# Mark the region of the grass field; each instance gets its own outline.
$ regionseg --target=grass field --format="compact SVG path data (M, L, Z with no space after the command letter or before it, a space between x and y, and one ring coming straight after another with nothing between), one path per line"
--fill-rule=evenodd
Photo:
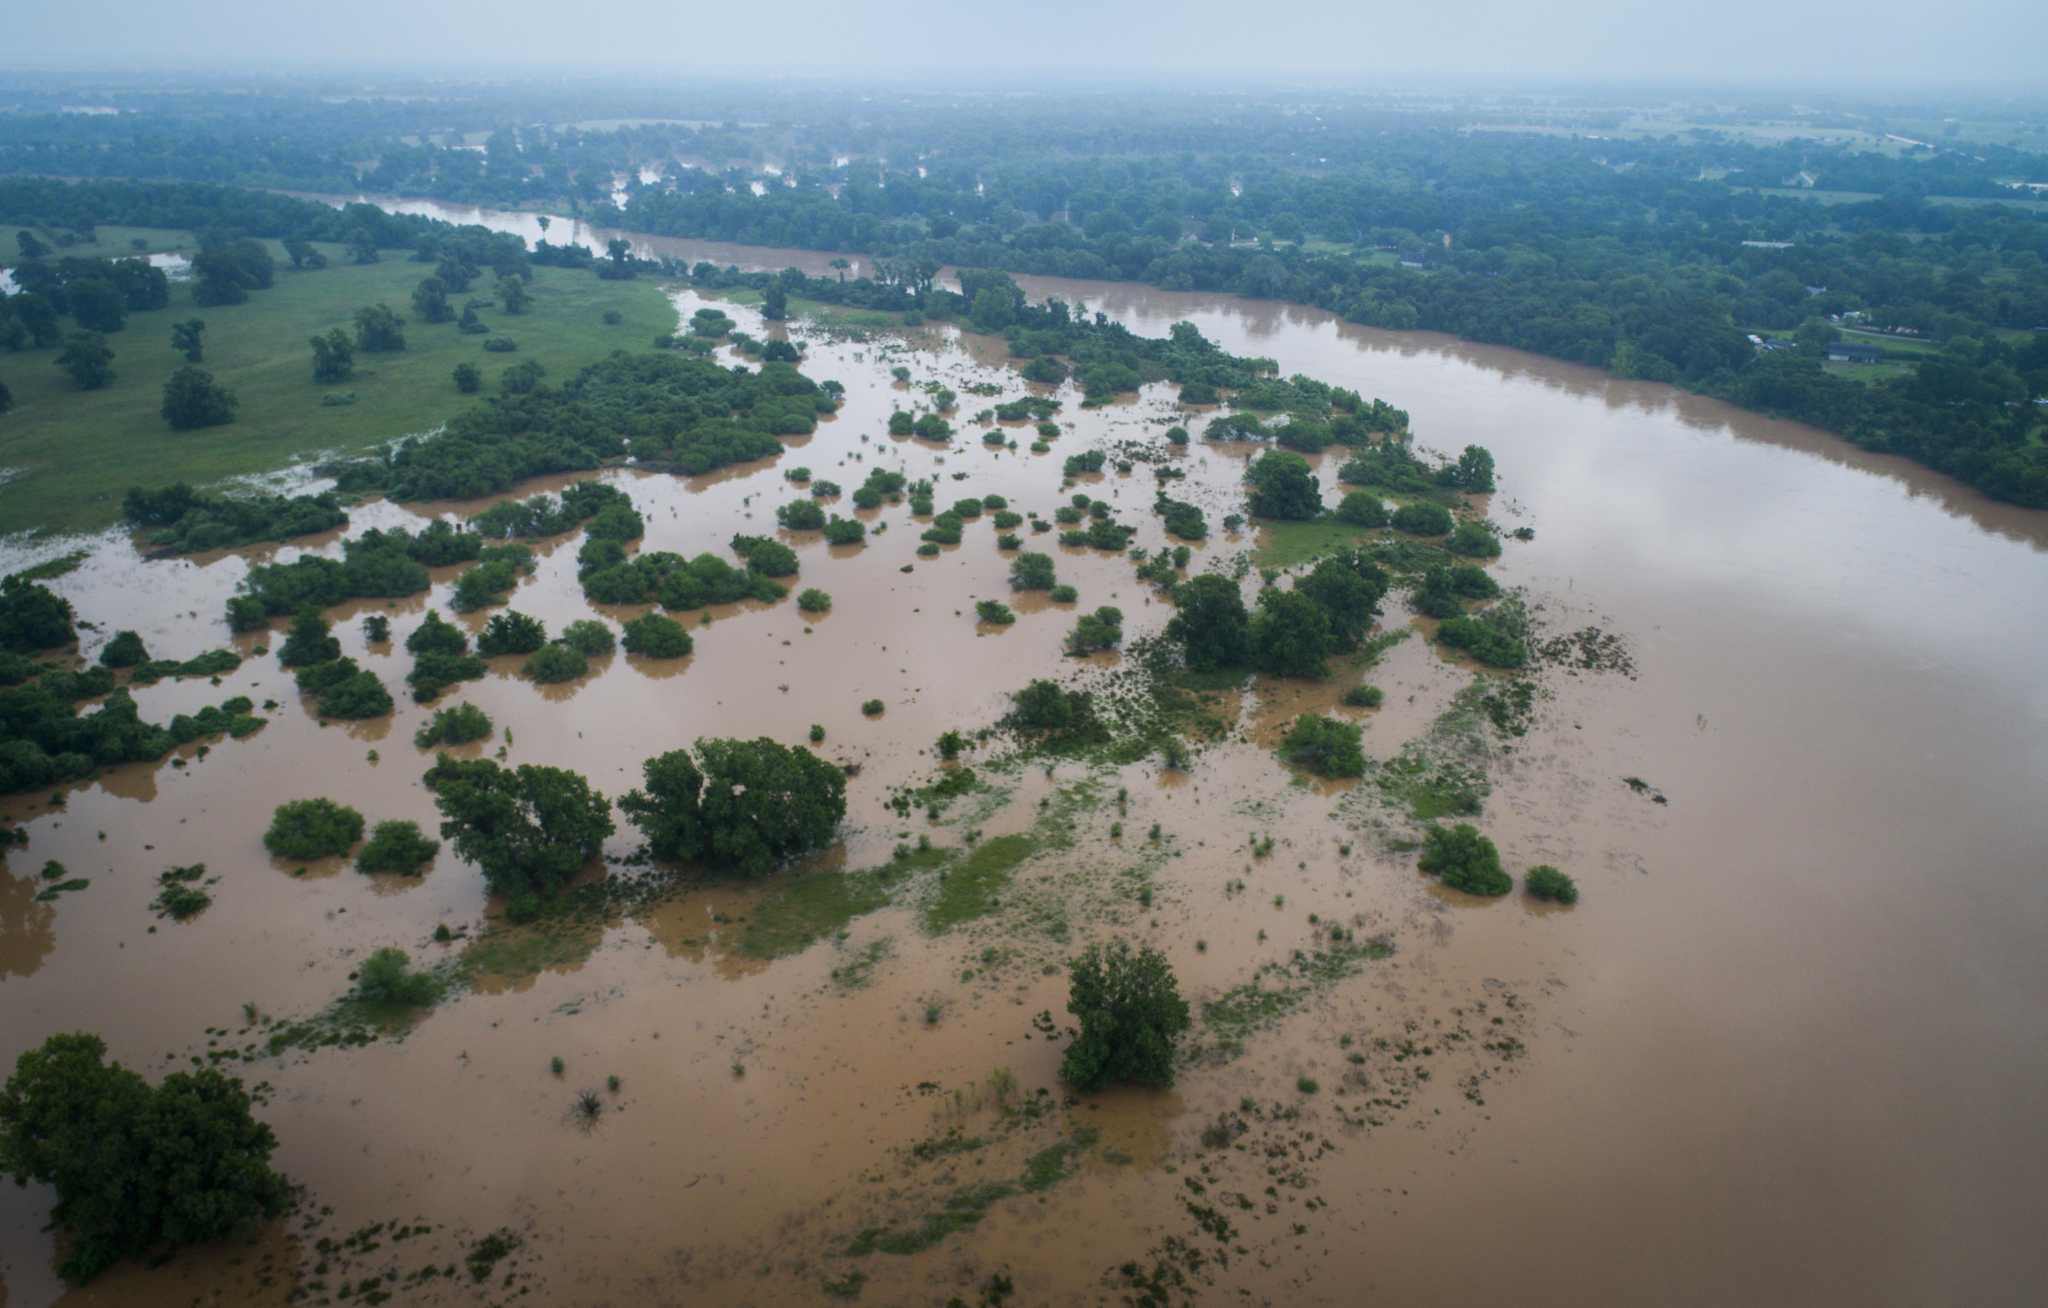
M1312 521L1259 521L1254 564L1262 568L1288 569L1349 547L1374 531L1326 516Z
M653 281L604 282L585 270L536 268L531 309L519 318L481 310L483 321L520 345L516 353L485 353L479 336L460 334L454 324L408 323L403 354L357 354L354 378L335 386L312 382L309 336L349 323L356 307L382 302L409 316L411 289L429 270L394 251L372 266L347 265L338 249L328 249L329 268L295 273L281 257L275 285L237 306L194 308L190 284L173 283L170 308L130 315L126 329L110 337L117 378L103 390L80 392L55 364L55 349L0 356L0 376L14 395L14 409L0 418L0 532L96 530L115 521L126 488L185 480L197 485L280 468L322 452L355 450L433 427L473 400L456 392L450 373L462 361L479 365L489 395L501 370L522 359L538 359L556 381L618 349L642 350L677 326L671 304ZM206 321L204 368L240 397L239 417L228 426L172 433L159 415L163 382L184 360L170 346L171 324L194 316ZM353 392L352 405L326 408L322 396ZM141 231L172 247L188 234ZM623 321L612 327L601 320L605 309L618 309ZM103 227L101 237L126 242L131 234ZM476 293L488 296L488 276Z

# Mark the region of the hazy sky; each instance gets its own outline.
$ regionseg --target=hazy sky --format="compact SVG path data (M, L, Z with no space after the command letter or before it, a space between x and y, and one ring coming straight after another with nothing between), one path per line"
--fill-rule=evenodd
M457 72L543 68L733 74L785 69L860 79L931 69L951 81L982 70L1154 78L1205 72L1238 81L1262 75L1311 74L1372 85L1410 85L1433 78L1659 80L2039 91L2048 79L2048 0L1420 0L1023 0L774 0L754 4L692 0L604 0L588 5L530 0L15 0L1 29L0 68L49 66L262 68L374 66Z

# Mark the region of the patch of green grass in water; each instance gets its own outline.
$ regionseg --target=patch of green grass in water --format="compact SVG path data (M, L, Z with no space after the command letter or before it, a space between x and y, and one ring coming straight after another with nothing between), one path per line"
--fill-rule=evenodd
M1350 548L1365 537L1377 534L1377 530L1346 523L1331 515L1307 521L1289 521L1267 520L1260 523L1258 543L1253 555L1254 564L1261 568L1287 569Z
M603 936L603 928L591 922L570 920L498 927L470 942L462 952L456 968L463 977L485 976L515 980L552 968L571 968L589 959Z
M833 981L844 990L860 989L869 983L880 964L893 953L893 942L885 937L871 942L855 952L849 960L833 969L831 975Z
M30 581L46 581L68 574L81 565L89 556L89 551L75 550L9 575Z
M819 873L795 878L751 910L741 939L740 950L755 957L772 958L795 954L861 916L887 906L895 887L915 873L945 866L959 851L935 846L911 852L879 868L850 872Z
M927 931L936 934L967 921L984 916L996 908L999 894L1007 887L1016 868L1037 849L1038 841L1032 835L1020 833L997 837L981 843L946 872L924 912L924 924Z
M1273 1025L1318 994L1360 970L1368 962L1391 956L1392 943L1380 937L1362 941L1352 938L1332 941L1329 947L1313 951L1296 951L1286 963L1270 962L1261 966L1250 979L1201 1006L1201 1023L1211 1040L1189 1047L1185 1056L1190 1061L1205 1057L1224 1061L1242 1054L1246 1037Z
M904 1226L867 1227L854 1236L844 1251L847 1256L858 1257L877 1252L905 1256L932 1248L954 1233L973 1229L996 1203L1023 1193L1043 1193L1074 1174L1074 1164L1099 1138L1095 1128L1084 1128L1028 1158L1023 1174L1014 1180L982 1182L956 1189L944 1197L939 1206Z

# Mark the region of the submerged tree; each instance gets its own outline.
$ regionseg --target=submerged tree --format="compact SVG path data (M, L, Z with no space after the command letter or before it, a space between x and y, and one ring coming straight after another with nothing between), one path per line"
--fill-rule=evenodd
M655 858L671 861L695 860L743 875L758 875L829 842L845 813L845 773L805 749L786 747L764 736L755 740L713 739L697 741L697 758L681 749L645 761L645 789L628 792L619 805L646 837Z
M20 1184L50 1184L57 1194L52 1220L68 1237L68 1252L58 1270L73 1283L83 1282L125 1257L148 1258L180 1246L224 1238L258 1221L280 1217L289 1203L289 1183L268 1162L277 1142L269 1127L253 1119L250 1098L240 1081L212 1069L173 1073L156 1087L118 1063L105 1062L105 1044L97 1035L59 1034L21 1056L0 1094L0 1170Z
M1116 939L1106 946L1096 945L1070 963L1070 994L1066 1010L1077 1018L1080 1026L1062 1061L1060 1077L1078 1089L1089 1092L1116 1083L1163 1087L1175 1081L1175 1041L1190 1025L1189 1005L1178 994L1177 983L1165 956L1150 948L1135 952L1126 940Z
M425 777L444 820L439 829L459 856L478 865L492 890L516 898L550 895L573 878L595 857L614 828L608 800L575 771L530 764L511 770L486 759L459 761L443 753Z

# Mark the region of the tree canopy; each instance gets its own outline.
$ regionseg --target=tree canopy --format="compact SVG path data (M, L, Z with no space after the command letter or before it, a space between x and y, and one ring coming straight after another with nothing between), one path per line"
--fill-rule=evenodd
M443 819L439 831L459 856L479 866L493 892L515 898L548 896L574 878L597 854L614 828L609 801L574 771L539 765L505 768L488 759L457 760L443 753L425 777Z
M755 740L711 739L697 741L695 756L684 750L670 751L644 763L644 788L628 792L620 802L621 811L646 835L653 856L668 861L700 861L711 867L744 875L762 875L777 865L829 843L845 813L845 772L800 747L786 747L764 736Z
M137 1073L105 1059L105 1043L95 1035L59 1034L21 1056L0 1094L0 1170L20 1183L48 1184L57 1192L54 1220L71 1242L60 1272L72 1282L84 1282L123 1258L144 1258L184 1245L224 1238L254 1223L284 1215L289 1199L289 1183L269 1165L277 1141L269 1127L253 1119L250 1098L239 1080L212 1069L172 1073L154 1088Z

